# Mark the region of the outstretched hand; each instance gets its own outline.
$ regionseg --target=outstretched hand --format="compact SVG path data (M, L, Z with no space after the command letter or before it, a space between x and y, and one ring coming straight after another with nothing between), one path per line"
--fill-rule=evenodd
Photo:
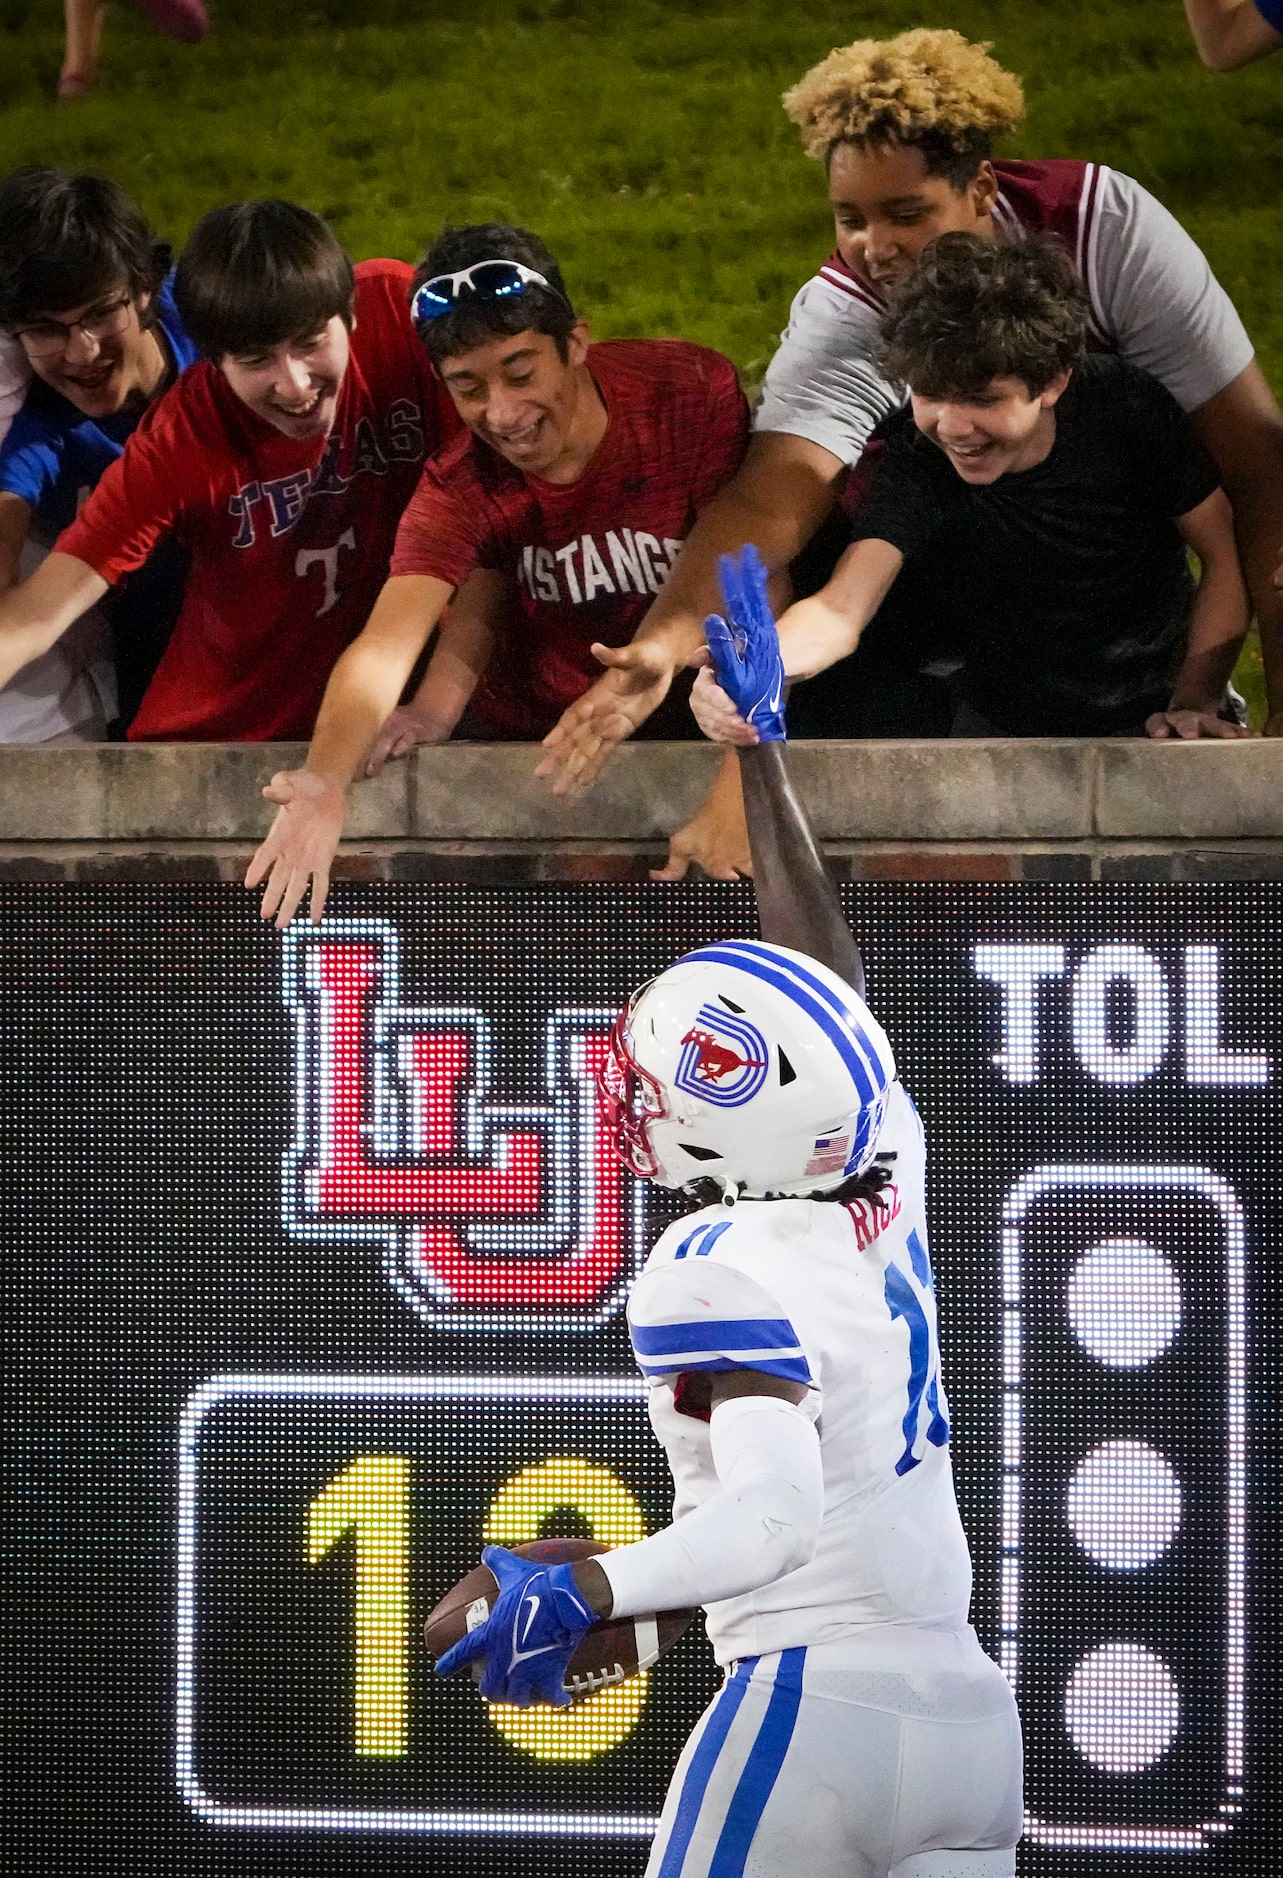
M548 1566L524 1559L499 1545L484 1548L481 1561L492 1570L500 1591L486 1621L467 1634L438 1660L435 1673L445 1677L481 1657L485 1662L479 1690L484 1697L526 1707L541 1703L565 1707L570 1699L564 1688L565 1672L582 1637L598 1618L575 1585L572 1564Z
M290 923L311 882L310 916L313 923L321 921L328 892L330 871L346 817L346 795L333 784L307 770L278 772L261 791L265 798L280 805L270 830L249 864L244 884L251 889L266 879L260 912L263 919L273 919L281 930Z
M718 685L745 724L756 733L755 742L783 741L787 735L784 716L784 670L775 620L767 594L767 573L755 546L747 544L738 557L723 554L718 565L727 617L712 615L705 620L705 634Z
M543 741L547 753L535 769L535 776L553 782L554 795L574 793L592 781L621 742L630 737L665 699L677 667L670 652L655 639L637 639L616 649L596 642L590 647L595 658L607 669L600 678L569 707Z

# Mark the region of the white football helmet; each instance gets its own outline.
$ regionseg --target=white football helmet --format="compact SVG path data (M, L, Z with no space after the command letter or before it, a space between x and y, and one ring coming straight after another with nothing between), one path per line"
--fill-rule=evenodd
M832 1190L863 1171L873 1159L896 1069L888 1039L861 999L837 974L808 956L777 945L733 939L691 952L636 992L617 1021L598 1087L621 1158L634 1174L678 1190L711 1176L729 1196L803 1196Z

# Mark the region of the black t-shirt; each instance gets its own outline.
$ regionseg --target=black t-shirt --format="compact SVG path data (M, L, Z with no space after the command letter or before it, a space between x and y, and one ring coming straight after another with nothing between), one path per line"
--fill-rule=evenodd
M1197 507L1218 487L1218 473L1171 394L1150 375L1114 356L1092 356L1075 373L1056 408L1056 441L1043 463L980 487L965 483L940 448L917 431L908 408L884 420L866 494L851 519L851 539L881 538L899 549L961 641L963 695L996 726L1015 734L1100 735L1139 729L1148 713L1165 707L1184 646L1193 585L1183 543L1172 519Z

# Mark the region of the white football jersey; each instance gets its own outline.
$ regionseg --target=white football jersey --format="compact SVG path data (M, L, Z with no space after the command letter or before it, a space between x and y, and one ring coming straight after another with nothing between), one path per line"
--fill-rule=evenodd
M651 1422L673 1469L676 1519L717 1492L708 1422L679 1409L681 1375L747 1367L808 1385L804 1408L818 1423L825 1501L817 1548L811 1562L752 1593L709 1605L706 1627L720 1663L800 1646L868 1638L870 1666L882 1663L896 1626L962 1627L967 1623L972 1567L956 1504L948 1447L949 1411L940 1372L935 1293L927 1246L924 1137L913 1102L898 1083L893 1085L878 1153L893 1152L892 1183L874 1201L754 1200L709 1207L676 1222L661 1236L631 1294L628 1315L634 1350L648 1384Z

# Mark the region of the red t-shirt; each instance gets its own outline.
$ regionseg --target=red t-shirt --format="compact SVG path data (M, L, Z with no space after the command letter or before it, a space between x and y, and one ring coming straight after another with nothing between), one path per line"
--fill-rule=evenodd
M626 643L653 602L694 518L738 467L748 436L748 411L733 365L722 355L684 340L609 341L589 347L588 365L608 412L607 430L586 472L572 485L555 485L519 471L469 431L457 437L427 465L401 523L392 562L392 575L430 575L458 587L477 566L501 571L516 585L517 609L470 709L474 727L498 738L538 739L602 672L588 648L594 640L614 646Z
M191 553L184 603L172 637L128 734L131 739L242 741L309 738L332 666L362 629L384 582L399 520L425 460L457 431L460 420L411 327L407 297L413 270L403 262L376 259L356 266L355 325L334 426L328 439L293 441L247 409L212 363L199 361L154 405L56 546L115 582L144 562L161 539L172 533Z

